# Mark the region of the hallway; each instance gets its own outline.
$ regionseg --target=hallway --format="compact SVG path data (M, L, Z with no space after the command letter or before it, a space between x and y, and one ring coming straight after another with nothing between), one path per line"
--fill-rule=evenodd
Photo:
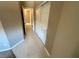
M62 1L30 1L14 1L2 2L4 1L0 2L0 58L79 58L79 2L74 2L66 1L68 2Z
M35 57L33 58L39 57L37 58L43 57L41 58L45 57L49 56L48 55L43 45L40 40L35 33L35 31L34 33L31 29L30 31L30 26L27 26L26 29L27 29L27 33L26 36L25 41L20 44L20 45L13 49L14 53L16 56L16 57L23 58L30 58Z

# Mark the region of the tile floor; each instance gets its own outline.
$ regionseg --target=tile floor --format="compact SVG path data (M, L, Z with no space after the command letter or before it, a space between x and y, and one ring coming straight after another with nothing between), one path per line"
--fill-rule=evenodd
M13 50L14 53L17 58L41 58L48 57L48 55L43 45L40 40L35 33L31 30L29 26L26 26L27 34L25 39L24 42L23 42L15 48Z

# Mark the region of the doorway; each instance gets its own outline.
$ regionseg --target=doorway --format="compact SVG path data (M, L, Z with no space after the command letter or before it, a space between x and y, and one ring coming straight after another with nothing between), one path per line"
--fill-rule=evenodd
M24 19L25 31L28 32L34 28L34 17L33 12L33 8L23 8L23 13Z

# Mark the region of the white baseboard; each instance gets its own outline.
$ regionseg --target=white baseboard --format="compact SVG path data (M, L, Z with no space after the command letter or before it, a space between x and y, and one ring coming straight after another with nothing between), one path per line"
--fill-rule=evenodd
M10 48L12 49L16 47L22 43L23 41L24 43L24 39L22 40L16 44L12 47Z
M16 44L12 47L8 48L9 49L0 50L0 52L2 52L6 51L11 50L21 44L24 40L25 39L22 40Z

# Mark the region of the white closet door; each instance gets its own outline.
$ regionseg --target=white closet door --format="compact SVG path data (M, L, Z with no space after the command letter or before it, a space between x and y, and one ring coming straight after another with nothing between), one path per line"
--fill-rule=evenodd
M40 34L40 9L39 7L36 11L36 31L39 36Z
M6 34L1 23L1 20L0 23L0 52L7 50L10 48L9 42L7 38Z
M46 38L47 27L49 18L50 5L50 3L48 2L43 5L37 8L39 9L36 9L36 31L38 35L44 44L45 44Z
M44 44L45 44L46 38L47 27L48 29L47 25L48 26L49 15L50 7L50 3L48 2L46 3L42 6L41 7L41 14L40 12L41 20L41 30L42 34L41 38Z
M47 29L48 21L50 8L50 3L49 2L45 3L42 7L41 5L41 14L40 12L41 20L42 27L45 31Z

